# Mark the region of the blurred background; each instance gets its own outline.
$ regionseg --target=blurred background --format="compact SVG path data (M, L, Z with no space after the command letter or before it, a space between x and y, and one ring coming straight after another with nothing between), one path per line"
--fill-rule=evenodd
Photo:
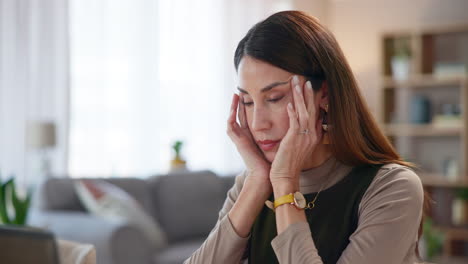
M234 48L251 26L275 12L283 10L302 10L316 17L334 33L349 62L372 112L388 136L404 157L420 166L419 174L435 202L430 222L425 225L426 255L443 263L468 263L468 177L466 170L468 159L468 120L465 109L467 101L468 35L468 0L416 0L412 1L354 0L248 0L230 1L206 0L0 0L0 180L15 178L19 189L35 188L44 181L53 178L121 178L147 179L152 176L178 171L193 171L208 170L221 177L231 177L243 170L243 163L226 133L226 124L232 95L235 91L236 77L233 61Z

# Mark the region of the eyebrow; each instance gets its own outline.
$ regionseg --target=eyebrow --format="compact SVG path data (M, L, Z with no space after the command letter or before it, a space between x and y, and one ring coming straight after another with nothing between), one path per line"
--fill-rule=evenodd
M266 92L276 87L281 85L288 84L290 80L288 79L287 81L281 82L275 82L266 86L263 88L261 90L262 94L264 92ZM239 87L236 88L242 93L249 94L248 92L243 89Z
M264 87L259 91L262 93L268 92L270 90L276 87L276 86L288 84L291 80L294 75L291 75L286 81L282 82L275 82ZM245 90L243 89L238 86L237 85L237 91L238 89L241 93L250 94Z

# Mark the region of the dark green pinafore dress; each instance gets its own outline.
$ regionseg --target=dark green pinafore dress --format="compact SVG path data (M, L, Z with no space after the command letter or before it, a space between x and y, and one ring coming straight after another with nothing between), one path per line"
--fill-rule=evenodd
M353 168L350 173L336 184L320 193L313 209L309 210L305 210L307 220L309 224L313 240L320 256L324 264L333 264L337 262L342 253L349 243L349 237L356 230L358 222L358 209L362 198L368 187L374 178L378 171L383 165L361 165ZM249 264L268 264L279 263L270 242L277 236L275 213L265 205L256 219L251 230L251 234L246 251L248 255ZM312 201L317 193L303 194L308 202ZM268 200L274 201L274 195L272 194Z

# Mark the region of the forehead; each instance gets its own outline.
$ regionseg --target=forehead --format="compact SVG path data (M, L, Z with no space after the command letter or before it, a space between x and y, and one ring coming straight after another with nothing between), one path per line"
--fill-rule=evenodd
M272 83L277 82L283 82L287 80L292 74L278 67L272 65L268 63L255 59L249 56L244 56L239 64L238 73L238 86L245 90L250 91L258 91L264 87Z

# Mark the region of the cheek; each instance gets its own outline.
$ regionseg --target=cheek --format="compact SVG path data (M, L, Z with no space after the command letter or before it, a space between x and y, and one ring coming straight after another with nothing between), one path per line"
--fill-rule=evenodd
M287 103L285 103L283 107L280 107L276 106L271 108L270 111L271 121L273 122L274 126L275 127L285 129L287 130L289 127L289 118L286 107L287 107ZM250 128L253 119L253 115L252 112L254 111L247 110L246 112L246 116L247 122Z
M250 109L252 108L246 108L245 111L245 115L247 122L247 123L250 129L252 127L251 124L253 119L253 115L252 113L254 112Z
M277 109L275 109L276 123L279 128L286 134L286 133L289 128L289 116L287 110L287 106L289 102L293 103L292 102L289 97L285 97L286 100L282 100L281 104L278 104Z
M290 95L286 95L282 100L274 104L269 105L268 108L270 119L273 123L274 130L279 130L283 132L284 136L289 128L289 117L287 111L287 106L289 102L293 103ZM250 108L246 108L246 117L249 127L252 127L253 113L253 107L248 107Z
M284 136L289 128L289 117L286 109L283 110L283 111L277 114L276 121L276 125L278 128L278 130L281 130Z

